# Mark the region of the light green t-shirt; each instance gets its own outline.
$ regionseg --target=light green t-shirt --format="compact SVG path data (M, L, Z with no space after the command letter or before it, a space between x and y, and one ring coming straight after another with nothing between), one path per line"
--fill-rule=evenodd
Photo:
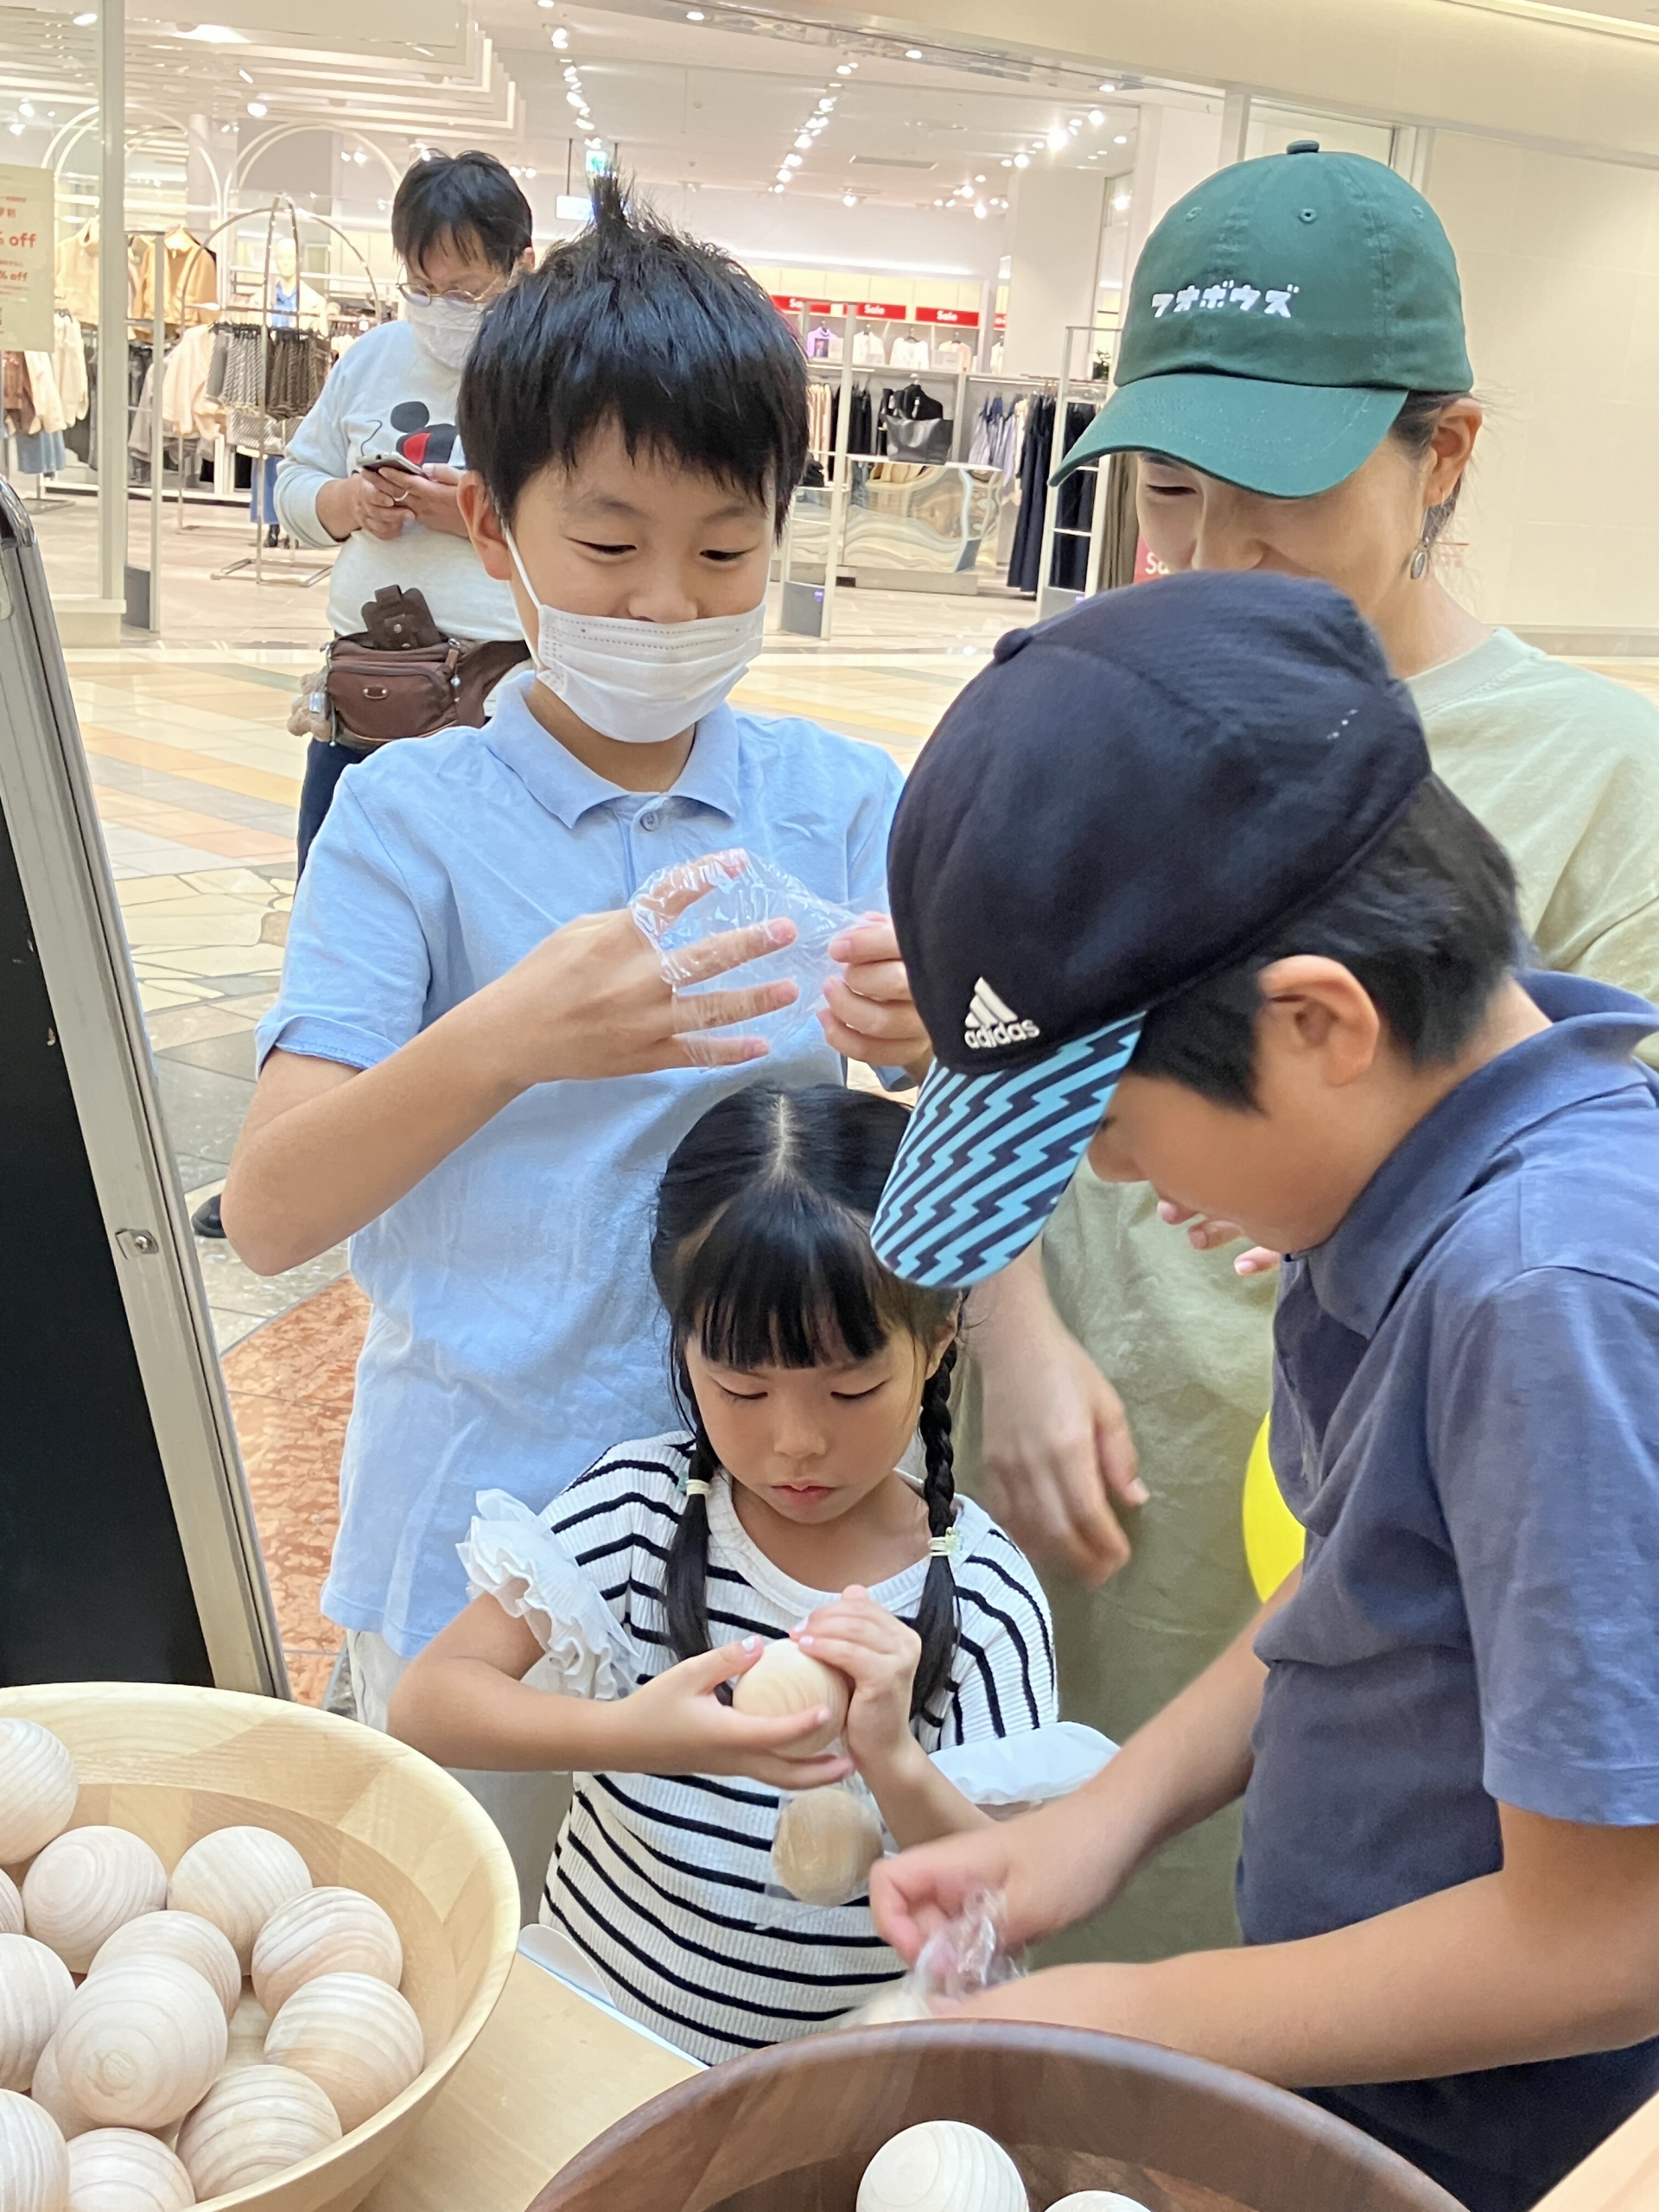
M1050 1224L1043 1243L1048 1283L1058 1313L1122 1396L1152 1502L1124 1517L1135 1550L1130 1564L1099 1592L1087 1592L1063 1571L1044 1574L1056 1618L1063 1713L1122 1739L1182 1688L1245 1625L1256 1603L1243 1558L1240 1505L1247 1455L1268 1402L1274 1281L1236 1277L1227 1253L1199 1255L1158 1217L1149 1188L1103 1184L1084 1164ZM1509 849L1520 877L1522 916L1545 966L1575 969L1649 996L1659 995L1659 709L1627 687L1536 651L1502 629L1474 651L1411 681L1437 772ZM1115 1908L1055 1941L1049 1957L1148 1957L1229 1940L1236 1826L1230 1812L1183 1837L1142 1874ZM978 1460L980 1390L969 1362L962 1395L958 1463L970 1487Z

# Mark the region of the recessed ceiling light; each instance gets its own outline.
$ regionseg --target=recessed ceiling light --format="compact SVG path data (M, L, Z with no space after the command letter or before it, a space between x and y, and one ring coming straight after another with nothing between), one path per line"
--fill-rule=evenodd
M706 20L704 10L693 9L686 10L686 21L699 22Z
M832 111L836 104L834 97L828 96L821 98L818 101L818 108L821 112L827 113Z
M267 104L258 99L247 103L246 111L248 114L257 118L264 118L268 112Z
M579 110L584 108L586 105L583 96L578 92L573 90L566 92L566 103Z
M1010 157L1003 157L999 165L1005 168L1014 166L1013 161Z
M1113 143L1117 145L1122 145L1128 143L1127 134L1119 134L1114 137Z
M1068 133L1064 128L1057 124L1052 128L1047 135L1046 143L1050 150L1056 151L1063 149L1068 143Z
M856 63L843 63L836 66L836 74L844 77L849 76L855 71Z
M1131 195L1128 193L1121 193L1114 197L1112 204L1115 209L1120 212L1126 211L1131 204Z
M1102 92L1109 94L1115 92L1117 87L1114 81L1103 81L1097 88Z
M988 207L982 202L979 202L975 205L974 211L976 219L987 219L989 212Z
M913 60L920 60L923 57L922 49L906 49L905 58Z
M855 193L849 191L843 194L842 202L843 206L850 208L855 207L858 204L857 196Z
M24 125L20 122L14 121L9 127L10 134L20 137L24 132Z
M1030 156L1023 152L1013 157L1012 166L1017 169L1023 169L1029 167L1030 162Z
M250 73L244 69L238 67L237 73L239 79L244 82L251 86L254 81Z
M18 116L25 120L33 119L35 112L33 103L26 99L20 101L18 106Z
M191 29L180 35L185 41L222 45L249 42L244 35L229 27L211 23L199 23Z
M1097 127L1102 126L1106 119L1105 111L1096 108L1090 111L1088 119L1091 125Z
M555 48L562 50L568 48L569 35L568 29L562 26L554 29L551 34L551 42Z
M804 152L810 149L813 142L810 134L804 132L798 136L794 143L798 150Z
M75 16L71 19L74 27L82 28L88 27L97 22L98 16L96 11L85 11Z
M976 175L974 181L976 184L983 184L987 180L985 175Z
M802 166L802 156L796 153L790 153L784 157L784 168L792 169Z

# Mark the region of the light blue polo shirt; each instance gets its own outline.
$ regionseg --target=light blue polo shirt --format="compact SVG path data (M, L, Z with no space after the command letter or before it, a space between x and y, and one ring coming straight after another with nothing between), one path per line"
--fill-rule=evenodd
M321 1606L345 1627L380 1631L400 1655L415 1654L466 1602L457 1553L480 1489L504 1488L538 1510L609 1446L673 1426L665 1333L646 1255L655 1190L667 1155L696 1120L727 1091L758 1079L800 1085L843 1080L842 1065L810 1020L764 1059L740 1068L543 1084L515 1101L351 1242L351 1270L373 1304L341 1469L341 1525ZM902 779L888 755L801 720L755 716L724 705L702 719L686 768L670 794L624 793L576 761L530 713L527 675L505 687L488 726L385 747L344 777L296 893L279 997L257 1033L260 1058L275 1047L365 1069L379 1063L576 916L620 908L658 868L735 845L766 858L831 902L886 912L886 841Z
M1247 1941L1278 1942L1335 1929L1495 1872L1502 1863L1499 1802L1567 1823L1659 1827L1659 1077L1630 1056L1659 1023L1654 1006L1584 976L1539 973L1521 979L1552 1024L1475 1071L1408 1133L1325 1243L1287 1263L1277 1309L1271 1457L1283 1494L1308 1533L1302 1586L1255 1642L1268 1669L1246 1802L1238 1905ZM1318 2092L1317 2101L1368 2127L1482 2212L1529 2204L1659 2086L1659 2039L1621 2050L1449 2077Z

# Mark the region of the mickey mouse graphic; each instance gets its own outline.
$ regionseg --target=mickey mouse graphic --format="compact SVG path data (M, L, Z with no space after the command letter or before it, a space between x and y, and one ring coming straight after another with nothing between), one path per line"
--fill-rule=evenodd
M407 401L393 408L388 419L390 428L397 434L394 450L416 467L448 462L458 442L458 428L454 423L432 423L429 409L419 401Z

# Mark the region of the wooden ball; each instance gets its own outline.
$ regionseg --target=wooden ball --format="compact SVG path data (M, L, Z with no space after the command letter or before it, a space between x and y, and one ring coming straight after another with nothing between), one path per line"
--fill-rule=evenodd
M20 1718L0 1719L0 1865L14 1866L29 1859L64 1831L74 1814L79 1783L71 1753L62 1741L40 1724Z
M178 2136L177 2152L189 2173L199 2200L205 2201L264 2180L338 2141L344 2131L327 2094L305 2075L285 2066L259 2065L223 2074L186 2121Z
M0 1868L0 1935L24 1933L25 1920L20 1891L3 1868Z
M1049 2212L1147 2212L1147 2209L1138 2201L1117 2192L1104 2190L1085 2190L1068 2195L1049 2209Z
M40 2056L75 1992L73 1978L61 1960L43 1944L22 1934L0 1934L0 2088L18 2091L28 2089Z
M54 2041L48 2041L36 2064L29 2092L35 2101L50 2113L67 2142L94 2127L94 2121L75 2103L63 2086L58 2067Z
M142 1915L127 1923L107 1939L91 1962L89 1978L121 1958L155 1955L176 1959L202 1975L218 1993L228 2022L236 2010L243 1991L241 1970L230 1939L214 1924L190 1913L167 1910Z
M68 2147L67 2212L182 2212L198 2202L188 2172L174 2152L151 2135L130 2129L99 2129L80 2135Z
M293 1899L271 1916L254 1945L251 1974L256 1995L273 2018L298 1987L321 1975L349 1973L367 1974L397 1987L403 1972L402 1945L392 1921L379 1905L360 1892L342 1887L325 1887Z
M64 2090L99 2125L158 2130L180 2119L203 2097L224 2064L228 2032L223 2006L213 1985L179 1960L146 1955L111 1964L86 1980L68 2005L55 2036L55 2056Z
M168 1888L165 1869L154 1850L138 1836L119 1827L98 1826L72 1829L44 1847L24 1877L22 1892L29 1934L52 1948L73 1972L84 1974L105 1940L128 1921L161 1907Z
M201 1839L183 1854L174 1870L166 1901L170 1909L200 1916L221 1929L234 1948L242 1973L247 1973L256 1937L268 1919L283 1904L311 1889L313 1878L296 1848L275 1832L251 1826L222 1829Z
M1029 2196L1010 2155L995 2139L963 2122L927 2121L903 2131L883 2145L865 2170L856 2198L856 2212L1029 2212Z
M62 2136L48 2113L14 2090L0 2090L0 2205L7 2212L67 2212L68 2152Z
M861 1796L844 1789L827 1788L793 1797L781 1811L772 1848L771 1862L777 1882L798 1899L814 1906L836 1906L858 1894L883 1851L882 1827L872 1807Z
M289 1999L273 2019L264 2046L265 2061L295 2069L317 2084L332 2101L344 2131L348 2134L392 2101L419 2074L424 2061L423 2034L410 2003L385 1982L363 1974L324 1974L305 1983Z
M224 2070L263 2063L264 2043L271 2024L270 2016L251 1991L243 1993L230 2024L227 2051Z
M734 1684L733 1706L737 1712L760 1717L779 1717L826 1706L830 1710L830 1721L809 1738L787 1746L788 1757L808 1757L828 1750L842 1731L850 1700L850 1684L842 1673L816 1660L785 1637L768 1643L760 1660Z

